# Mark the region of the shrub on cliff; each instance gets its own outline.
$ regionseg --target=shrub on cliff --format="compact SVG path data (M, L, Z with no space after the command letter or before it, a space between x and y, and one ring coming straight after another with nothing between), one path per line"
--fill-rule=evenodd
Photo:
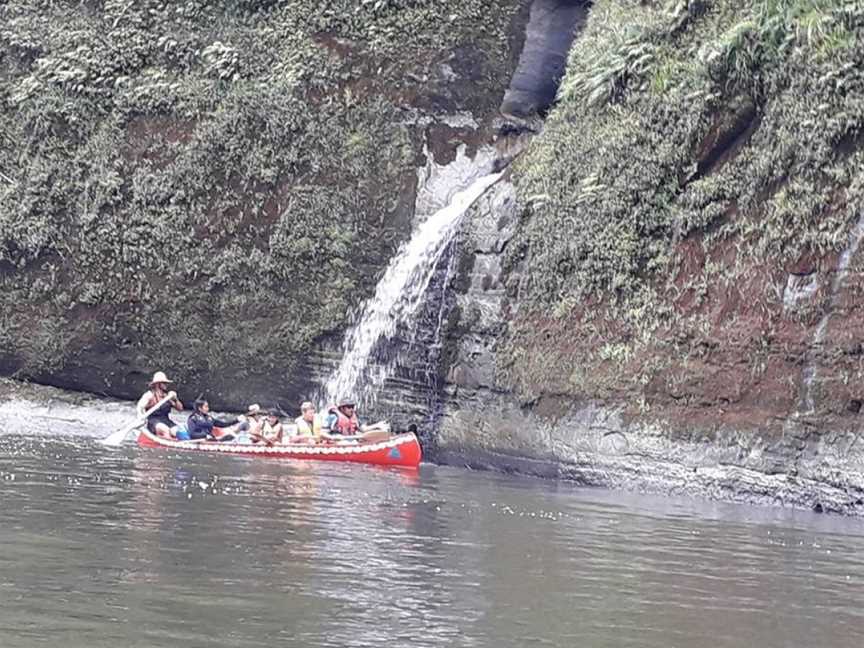
M299 360L323 334L343 326L349 307L369 292L377 273L408 229L422 128L411 121L410 109L427 94L447 92L432 81L423 86L406 78L428 78L460 48L474 52L480 78L475 98L453 100L453 109L482 110L493 103L508 62L506 33L516 4L474 0L444 5L405 0L276 2L272 0L99 2L31 2L12 0L0 3L0 309L1 369L44 378L66 371L65 383L129 394L127 383L154 366L173 367L183 380L229 372L231 386L248 373L296 381Z
M662 367L696 352L687 340L701 340L734 323L744 308L764 308L767 331L783 317L784 269L804 258L821 259L844 248L864 197L862 138L864 127L864 5L846 0L715 0L657 3L597 0L585 30L573 48L558 103L536 145L518 161L516 180L527 209L507 257L512 273L510 291L525 303L508 348L511 378L533 387L602 394L607 373L590 369L612 362L604 344L625 344L629 352L614 355L629 362L637 351L666 340L675 350L649 352L625 375L642 389ZM579 349L555 350L573 370L549 372L550 360L519 352L537 338L537 322L558 319L581 333ZM710 294L725 300L725 290L744 289L757 267L765 278L765 289L756 297L739 298L720 315L700 308ZM758 371L761 356L751 348L742 357Z

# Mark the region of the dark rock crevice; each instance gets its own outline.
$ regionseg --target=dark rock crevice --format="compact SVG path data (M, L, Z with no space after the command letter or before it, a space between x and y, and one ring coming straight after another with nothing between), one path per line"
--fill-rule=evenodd
M503 101L500 110L505 117L519 121L545 116L555 99L573 41L584 23L590 3L585 0L534 0L525 34L525 40L519 62Z
M759 125L760 120L757 106L748 96L732 101L727 108L718 115L708 133L700 143L696 152L696 174L687 180L693 182L718 171L727 162L734 158L750 140Z

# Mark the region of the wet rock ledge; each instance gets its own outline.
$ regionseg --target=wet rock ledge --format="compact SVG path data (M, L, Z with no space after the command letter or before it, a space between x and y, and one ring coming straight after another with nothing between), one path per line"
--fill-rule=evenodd
M459 292L446 341L447 365L434 457L441 463L565 479L589 486L758 504L773 504L854 515L864 514L864 444L855 429L840 423L833 429L820 428L805 416L792 414L776 426L758 430L752 425L731 422L718 411L714 423L700 422L697 416L668 409L666 418L633 415L634 402L579 399L570 394L536 393L526 399L507 381L503 350L509 320L517 316L519 304L507 296L503 256L518 225L520 209L513 184L504 181L482 199L473 210L460 242L461 272L454 288Z

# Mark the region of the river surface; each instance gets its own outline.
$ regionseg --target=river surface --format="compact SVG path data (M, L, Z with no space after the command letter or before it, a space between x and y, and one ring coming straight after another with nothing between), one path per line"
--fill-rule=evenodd
M859 647L864 645L864 529L858 520L784 510L625 495L532 479L424 465L419 473L369 467L179 454L126 446L111 451L84 435L36 437L30 431L21 436L0 436L0 647L59 646L63 648L125 647L422 646L702 647L706 646Z

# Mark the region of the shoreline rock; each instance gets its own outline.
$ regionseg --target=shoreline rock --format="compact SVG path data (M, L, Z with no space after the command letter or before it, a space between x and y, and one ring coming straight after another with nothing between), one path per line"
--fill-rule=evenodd
M722 446L693 440L675 441L663 436L661 429L645 430L620 427L620 419L599 407L588 407L554 425L536 419L533 415L522 415L518 426L493 430L482 423L490 402L507 403L505 394L484 394L485 401L462 411L449 409L431 459L440 464L561 480L585 486L611 490L740 503L760 506L773 505L855 516L864 515L864 451L850 458L839 451L840 438L824 453L813 447L791 472L767 472L765 458L771 454L770 448L753 446L743 453L739 438L730 433ZM128 424L134 415L134 403L0 378L0 428L33 436L44 432L44 425L51 425L51 432L97 438ZM490 434L501 436L503 432L520 441L521 453L494 446ZM452 431L457 428L467 432L457 438Z
M621 384L606 400L582 394L546 390L541 375L527 385L535 390L527 395L509 380L502 346L507 345L508 328L522 305L508 294L502 257L518 227L520 210L515 185L503 181L478 202L465 223L459 248L460 274L454 280L455 304L446 333L440 415L434 436L433 458L443 463L523 473L613 489L758 504L774 504L853 515L864 515L864 447L853 418L809 417L792 413L762 425L758 419L765 412L729 406L729 412L711 407L696 408L660 406L640 412L638 392L628 394ZM537 362L542 364L544 349L574 344L576 330L521 349L526 354L538 354ZM559 359L546 355L546 372L557 366L566 373L573 369L567 365L552 365Z

